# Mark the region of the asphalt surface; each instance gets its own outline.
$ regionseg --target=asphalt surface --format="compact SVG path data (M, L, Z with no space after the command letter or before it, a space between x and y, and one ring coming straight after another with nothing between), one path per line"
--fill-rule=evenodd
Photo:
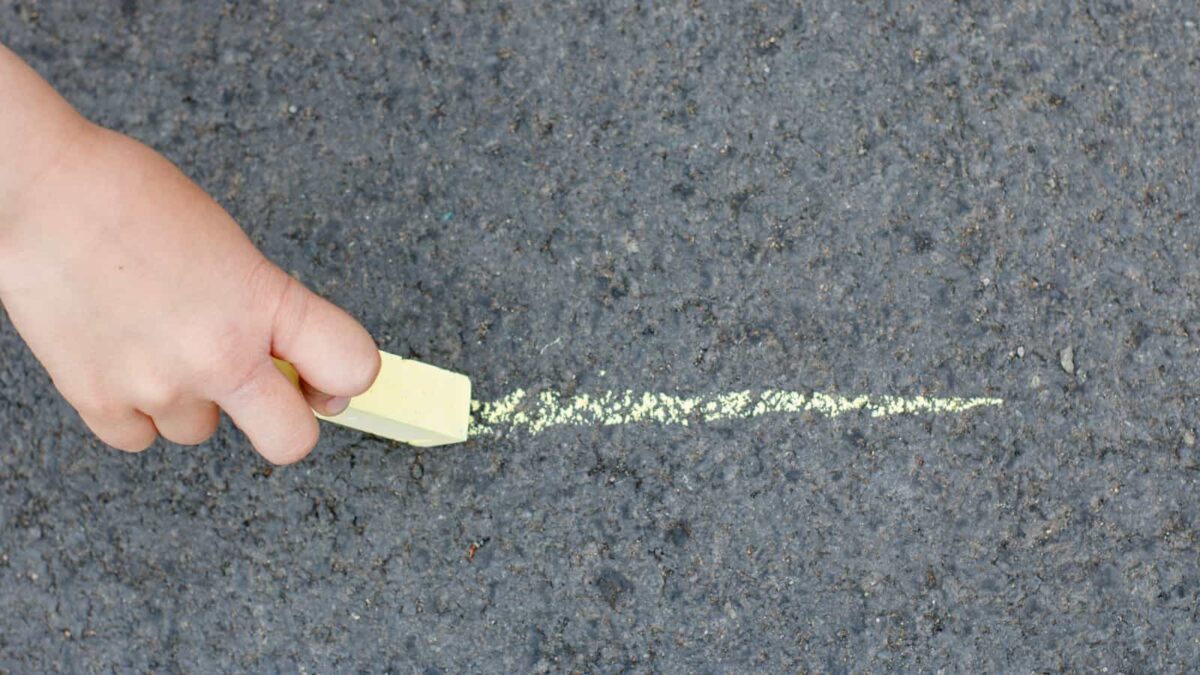
M5 320L0 326L0 669L11 671L615 672L620 671L1192 671L1199 663L1196 400L1200 340L1197 117L1200 89L1200 14L1194 2L586 2L122 3L65 2L0 2L0 39L24 56L88 116L160 149L227 207L270 257L360 318L386 349L470 374L484 401L516 389L595 392L614 388L700 394L767 387L855 394L1003 397L1004 406L942 416L779 416L666 428L650 424L504 432L456 447L418 451L329 426L311 459L272 472L230 424L197 449L162 444L137 457L106 449L88 435Z

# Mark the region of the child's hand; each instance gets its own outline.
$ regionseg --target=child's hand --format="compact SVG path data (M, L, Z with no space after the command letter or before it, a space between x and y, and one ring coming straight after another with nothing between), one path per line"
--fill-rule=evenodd
M130 139L64 114L52 153L22 150L23 164L28 176L0 207L0 297L22 337L90 428L106 443L131 452L145 449L159 434L181 444L197 444L211 435L218 424L218 405L226 411L267 460L290 464L308 454L319 435L312 408L332 415L373 382L379 367L379 355L369 334L349 315L311 292L266 259L222 209L163 157ZM304 381L304 396L272 365L272 354L293 363Z

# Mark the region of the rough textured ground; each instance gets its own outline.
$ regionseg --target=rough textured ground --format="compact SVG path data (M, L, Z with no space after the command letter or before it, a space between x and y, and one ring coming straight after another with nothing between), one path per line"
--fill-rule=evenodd
M667 428L644 425L505 434L449 449L417 451L329 427L310 461L271 472L230 425L198 450L162 445L139 457L106 450L88 436L6 322L0 322L0 662L2 670L510 671L1193 670L1200 659L1196 420L1200 338L1197 113L1200 108L1200 15L1194 2L589 2L108 3L0 1L0 37L54 82L85 114L161 149L224 204L272 258L362 319L384 348L470 373L483 400L522 389L590 392L618 388L699 394L757 387L872 394L1003 397L1005 406L945 417L774 417Z

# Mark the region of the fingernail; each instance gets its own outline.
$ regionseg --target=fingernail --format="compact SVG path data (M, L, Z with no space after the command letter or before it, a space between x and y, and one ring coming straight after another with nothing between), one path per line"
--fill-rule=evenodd
M347 397L331 397L326 404L326 408L329 412L328 415L336 415L341 413L347 408L350 399Z

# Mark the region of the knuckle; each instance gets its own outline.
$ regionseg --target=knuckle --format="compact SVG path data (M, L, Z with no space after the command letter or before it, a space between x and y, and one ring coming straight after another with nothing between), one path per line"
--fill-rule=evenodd
M245 276L241 287L249 290L250 298L255 301L268 303L278 299L283 286L284 280L280 277L289 278L286 274L265 257L259 257L250 267Z
M278 349L286 352L303 328L311 308L311 296L307 289L298 281L289 275L285 275L285 281L273 314L272 328L273 340Z
M182 397L182 391L177 385L167 382L155 382L144 387L138 407L140 410L157 413L171 410L177 406Z
M264 367L270 365L264 361L256 361L229 367L226 383L223 389L227 398L235 398L253 396L261 386Z
M219 380L222 375L227 372L233 359L244 346L245 340L235 326L222 327L210 326L201 330L199 339L196 343L199 348L187 350L179 356L178 366L185 376L202 385Z
M244 315L218 317L193 330L195 348L186 350L178 356L177 369L184 380L192 383L197 390L206 391L225 390L230 381L242 382L245 376L257 363L255 355L267 351L267 341L259 335L265 335L253 319L247 320Z

